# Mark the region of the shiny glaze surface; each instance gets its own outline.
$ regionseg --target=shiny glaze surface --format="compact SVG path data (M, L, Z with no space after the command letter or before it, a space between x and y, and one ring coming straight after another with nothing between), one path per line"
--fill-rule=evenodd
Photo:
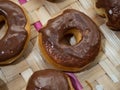
M27 87L27 89L25 90L70 90L68 84L68 82L64 73L54 70L47 69L45 70L38 71L33 74L29 80Z
M107 25L111 28L116 30L120 30L120 18L119 20L120 16L120 0L97 0L96 7L99 8L103 8L105 11L107 15L108 19Z
M42 33L42 43L44 47L45 48L47 53L50 57L53 60L58 64L69 67L79 67L79 68L84 66L88 64L94 60L97 55L99 51L100 45L100 41L101 39L99 29L96 25L89 17L82 13L78 11L70 9L69 11L69 9L65 11L64 10L63 14L53 19L49 20L47 25L39 32ZM64 33L73 28L75 28L81 32L82 36L82 40L77 44L73 46L64 44L63 42L61 45L61 39L64 35Z
M1 40L0 38L0 62L3 61L10 59L16 56L17 54L18 56L23 49L28 36L28 34L26 30L25 31L25 26L27 22L25 15L22 9L17 5L10 1L4 0L5 1L0 1L0 15L4 16L7 22L6 22L8 27L7 31L5 35Z

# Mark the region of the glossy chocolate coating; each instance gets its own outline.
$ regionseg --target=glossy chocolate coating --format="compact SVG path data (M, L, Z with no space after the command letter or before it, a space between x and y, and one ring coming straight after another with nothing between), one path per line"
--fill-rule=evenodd
M54 70L47 69L45 70L38 71L33 74L29 80L27 87L27 89L25 90L70 90L70 87L69 87L67 79L64 73Z
M120 0L97 0L96 5L97 8L103 8L105 11L107 15L108 21L106 24L111 28L115 30L120 30Z
M65 11L64 10L63 14L53 19L49 20L47 25L40 31L42 34L42 43L47 53L52 60L58 64L63 65L61 66L72 67L76 67L80 68L88 64L93 61L98 54L100 47L100 41L101 39L99 29L96 25L89 17L82 13L76 10L69 9ZM67 31L72 29L75 28L82 34L82 40L78 43L76 45L70 46L72 45L67 45L63 43L61 45L61 38L63 38L65 32L67 32Z
M2 62L6 60L10 59L20 54L20 53L23 49L28 36L28 34L26 30L25 29L25 28L27 21L24 13L22 9L17 5L10 1L6 1L8 0L4 1L0 1L0 15L3 15L7 21L8 28L6 33L4 37L0 40L0 62Z

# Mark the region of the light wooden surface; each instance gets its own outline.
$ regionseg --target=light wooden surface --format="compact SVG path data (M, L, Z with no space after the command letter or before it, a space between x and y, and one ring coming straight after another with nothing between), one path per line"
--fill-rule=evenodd
M101 52L100 50L98 57L95 59L100 61L92 67L84 71L79 73L75 73L84 88L84 90L91 90L90 86L86 83L86 81L90 83L92 85L93 89L93 90L97 90L97 87L101 87L105 89L103 90L120 90L120 54L119 56L120 50L120 32L111 31L105 24L105 20L97 15L96 14L93 3L91 2L94 0L66 0L62 2L56 3L51 3L43 0L29 0L27 3L22 5L27 11L28 14L30 18L31 28L31 36L29 44L27 48L22 57L12 64L7 66L4 66L0 67L0 90L25 90L27 82L32 73L38 70L44 69L47 68L51 68L51 66L46 64L42 58L39 51L38 46L37 37L38 33L35 29L33 25L33 23L38 22L36 21L41 21L42 24L45 25L49 19L57 15L61 12L66 9L70 9L70 8L78 10L83 12L89 16L100 28L100 29L103 34L101 48ZM11 0L14 2L18 4L19 4L18 0ZM43 6L41 2L45 2L43 4Z

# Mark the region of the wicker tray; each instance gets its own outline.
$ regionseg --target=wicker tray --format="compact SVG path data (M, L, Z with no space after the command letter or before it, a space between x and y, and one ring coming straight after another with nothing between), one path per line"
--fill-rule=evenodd
M101 50L97 58L96 58L99 62L96 64L91 68L79 73L75 73L82 85L84 90L92 90L91 87L92 85L93 89L93 90L97 90L97 89L98 87L102 87L105 89L104 90L120 90L120 81L119 83L120 77L120 54L119 56L120 48L120 32L111 31L105 24L104 21L104 19L100 18L96 13L93 6L92 0L66 0L62 2L56 3L52 3L45 1L42 6L42 2L45 0L36 0L30 0L26 3L21 5L23 7L27 10L29 17L30 15L31 29L31 36L30 41L28 47L24 53L22 57L12 64L7 66L4 66L0 67L0 90L25 90L27 82L32 73L36 71L41 69L50 68L50 66L47 66L40 56L40 52L38 48L37 35L38 34L35 28L34 27L34 23L40 21L44 26L49 19L66 9L70 8L79 10L83 12L93 19L100 28L100 29L103 34L102 41ZM14 2L20 5L18 1L19 0L11 0ZM98 89L98 90L102 90L104 89Z

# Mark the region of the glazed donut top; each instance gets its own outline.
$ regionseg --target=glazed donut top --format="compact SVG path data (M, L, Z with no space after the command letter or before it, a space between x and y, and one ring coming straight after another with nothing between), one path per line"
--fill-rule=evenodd
M0 38L0 62L4 61L16 56L17 55L23 50L28 34L26 30L25 31L25 26L27 22L25 15L22 9L17 5L10 1L6 1L8 0L4 1L0 1L0 15L4 16L5 20L6 18L7 27L8 27L7 31L5 35L1 40Z
M96 5L97 8L103 8L105 11L107 15L108 20L107 25L113 29L118 30L120 30L120 18L119 20L120 16L120 0L97 0Z
M64 73L54 70L47 69L45 70L38 71L33 74L29 80L27 87L27 89L25 90L71 90L68 88L70 88L68 84L67 78L66 77Z
M42 34L42 43L47 52L51 59L52 59L58 64L63 65L61 66L74 67L78 67L78 68L82 67L86 65L92 61L94 60L97 55L99 51L100 45L100 39L101 41L99 29L96 25L89 17L82 13L76 10L70 9L66 10L62 14L55 18L48 21L48 24L40 31ZM82 34L82 38L80 42L79 42L75 45L68 45L62 42L61 41L64 36L64 34L68 31L72 29L76 29Z

